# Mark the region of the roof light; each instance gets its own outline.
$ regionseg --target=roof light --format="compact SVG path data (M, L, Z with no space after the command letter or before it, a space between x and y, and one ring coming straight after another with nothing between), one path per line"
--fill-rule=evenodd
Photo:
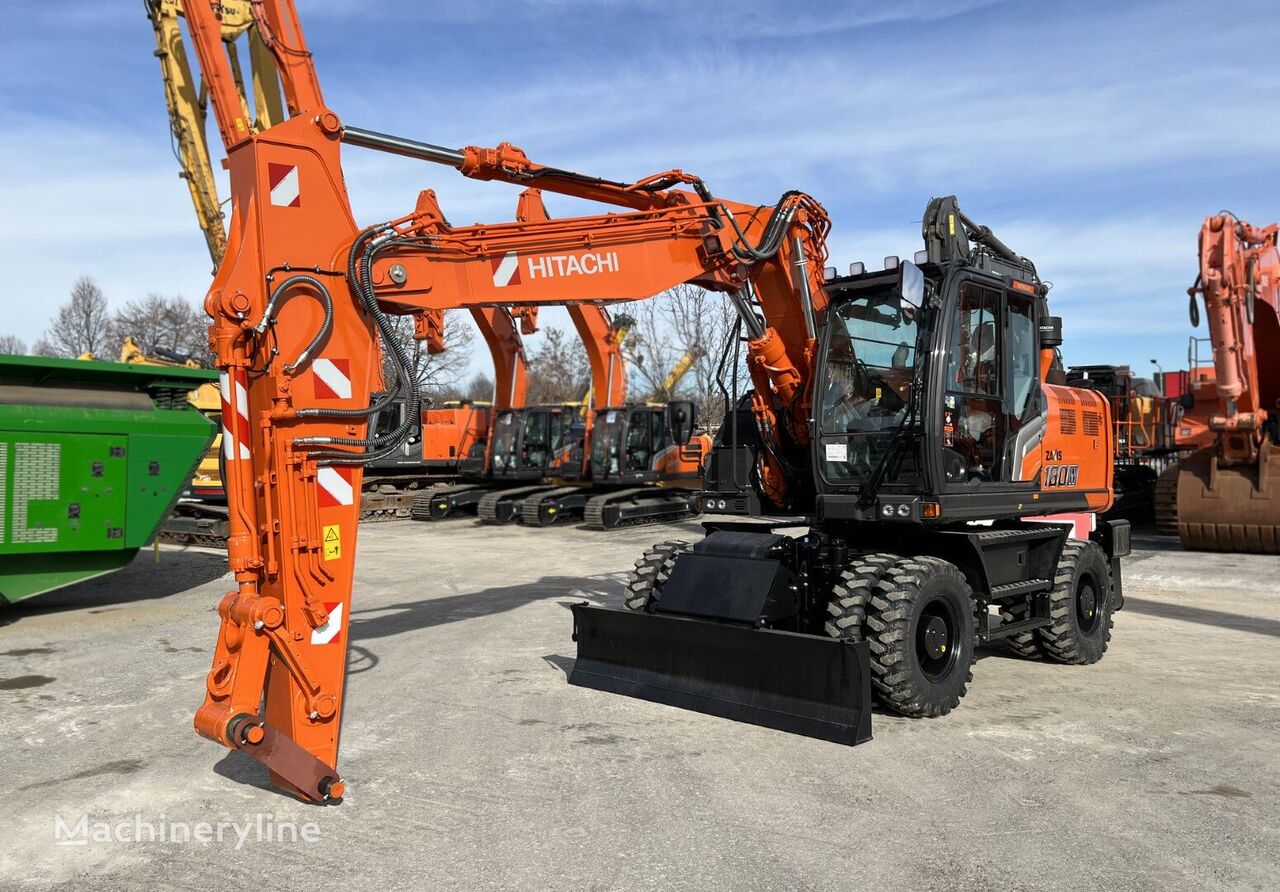
M825 267L823 271L825 281L829 282L835 279L838 275L837 267L831 266L829 267Z
M862 262L852 262L849 267L849 276L855 276L862 275L865 271L865 264Z
M900 258L896 255L889 255L884 258L884 264L883 268L886 270L890 270L897 269L900 264Z
M928 262L928 249L915 252L913 259L915 264L920 265Z

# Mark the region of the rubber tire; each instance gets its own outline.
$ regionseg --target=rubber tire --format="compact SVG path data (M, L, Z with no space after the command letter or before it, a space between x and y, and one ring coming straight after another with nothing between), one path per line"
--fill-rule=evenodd
M853 559L837 576L832 586L831 596L826 608L826 617L823 628L826 635L833 638L862 641L867 609L877 585L886 571L902 558L897 555L879 553L861 556Z
M668 540L652 546L635 562L635 569L628 574L626 586L625 605L630 610L644 612L660 598L662 585L667 581L678 557L691 549L690 543L682 540Z
M1010 650L1018 656L1028 659L1045 659L1045 652L1036 628L1007 636L1004 640ZM1003 621L1007 623L1022 621L1030 607L1029 603L1023 602L1015 605L1001 606L1000 613Z
M1103 550L1094 542L1069 538L1064 547L1055 576L1055 584L1050 593L1050 625L1037 630L1046 655L1053 661L1066 664L1084 665L1098 662L1106 652L1113 628L1110 565ZM1081 629L1076 605L1078 586L1086 579L1092 579L1100 597L1102 615L1093 630Z
M956 707L967 691L967 683L971 681L976 642L975 605L972 590L961 571L953 564L934 557L914 557L900 560L886 571L876 588L868 609L865 636L870 648L871 682L878 699L885 707L908 717L940 717ZM959 626L954 639L952 665L947 675L936 681L925 677L917 657L915 642L921 610L935 599L949 601Z

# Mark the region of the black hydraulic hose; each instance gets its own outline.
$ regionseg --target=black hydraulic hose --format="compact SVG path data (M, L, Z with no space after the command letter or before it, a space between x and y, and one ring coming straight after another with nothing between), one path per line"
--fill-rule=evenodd
M727 215L737 235L739 244L733 248L734 254L744 260L762 261L772 258L780 248L788 226L793 215L793 210L789 208L784 209L790 200L802 194L796 190L790 190L782 195L775 205L758 244L754 246L750 245L745 233L731 213Z
M740 331L743 321L739 315L735 320L735 326L727 333L716 369L716 383L718 388L724 396L725 416L728 417L729 413L735 409L728 389L725 385L725 380L731 345L735 344L740 335Z
M324 317L320 328L307 347L303 349L293 363L285 366L283 371L292 376L297 369L307 363L328 339L333 327L333 302L330 292L317 278L304 274L295 274L286 279L275 288L270 296L262 317L255 329L258 334L262 334L269 325L273 324L280 305L297 285L306 284L311 286L324 311Z
M348 409L338 408L315 408L299 409L297 413L299 417L363 418L381 412L391 405L397 394L397 387L389 387L382 397L368 407ZM385 223L364 230L357 236L348 255L347 277L361 304L368 311L368 302L361 287L357 283L358 262L357 258L363 244L379 231L385 229ZM351 445L361 442L356 440Z
M372 317L385 349L389 352L398 372L397 388L389 389L385 396L368 409L347 411L366 416L390 404L400 388L407 388L404 416L395 430L369 438L307 438L294 441L301 444L347 446L371 451L352 453L341 451L329 451L312 454L316 459L328 464L362 464L391 454L410 438L420 419L421 402L414 377L413 366L386 315L378 306L375 294L371 286L373 258L394 237L383 225L363 231L354 242L348 256L348 266L351 284L365 308ZM372 238L379 230L385 233L382 238ZM333 414L331 409L322 414Z

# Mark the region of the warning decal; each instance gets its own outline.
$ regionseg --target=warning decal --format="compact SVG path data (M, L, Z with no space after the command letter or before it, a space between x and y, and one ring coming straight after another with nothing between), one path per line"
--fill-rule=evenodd
M491 258L490 262L492 267L494 287L504 287L510 285L521 285L519 270L519 259L516 252L508 252L500 258Z
M297 166L277 163L268 163L268 181L270 192L270 203L275 206L292 207L300 207L300 191L298 171Z
M336 359L320 358L315 360L312 366L314 385L314 394L317 399L350 399L352 394L350 363L349 359Z
M323 561L329 561L341 558L341 534L339 524L324 525L323 530L322 545Z
M317 504L322 508L352 505L355 500L354 481L355 468L326 466L318 469L317 475L318 493Z
M343 606L341 602L325 602L325 607L329 617L325 624L313 630L311 636L311 645L322 645L337 640L342 630Z

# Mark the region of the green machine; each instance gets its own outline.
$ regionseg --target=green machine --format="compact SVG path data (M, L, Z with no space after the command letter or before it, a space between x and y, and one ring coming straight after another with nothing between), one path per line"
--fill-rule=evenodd
M189 403L187 393L218 378L209 370L0 355L0 606L122 568L154 538L214 436L215 426Z

